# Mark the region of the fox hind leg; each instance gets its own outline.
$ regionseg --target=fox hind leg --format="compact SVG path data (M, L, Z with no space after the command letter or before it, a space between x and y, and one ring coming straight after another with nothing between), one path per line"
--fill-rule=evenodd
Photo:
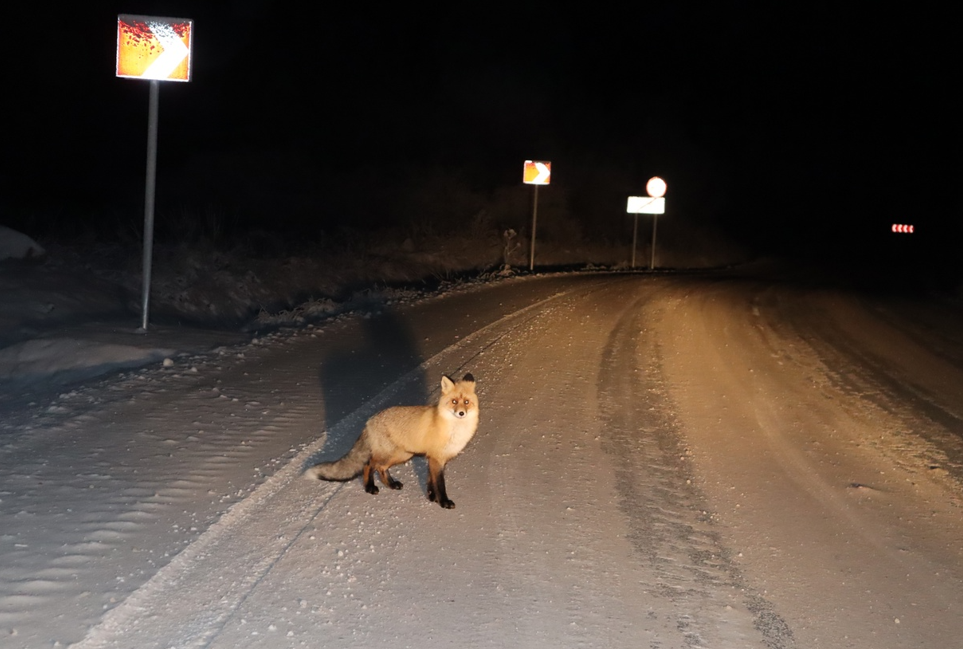
M374 483L374 471L370 458L364 466L363 471L363 478L364 488L367 493L375 495L379 493L379 488Z
M403 488L403 483L392 477L389 472L389 466L378 470L381 481L388 487L395 490L399 490Z
M437 502L442 507L446 509L451 509L455 507L455 503L449 499L447 495L444 474L444 464L433 458L428 457L428 464L429 472L427 484L427 496L430 502Z
M401 490L404 484L390 475L389 470L392 466L405 462L412 457L411 454L401 453L394 453L385 455L373 454L366 463L363 470L363 478L365 491L371 494L379 494L379 488L375 485L374 474L378 474L383 484L392 490Z

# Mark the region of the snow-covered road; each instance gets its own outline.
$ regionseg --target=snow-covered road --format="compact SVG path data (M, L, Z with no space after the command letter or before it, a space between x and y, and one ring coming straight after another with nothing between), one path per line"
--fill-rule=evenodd
M597 274L512 281L262 339L74 388L49 403L35 403L7 416L0 447L0 643L5 647L234 647L397 646L640 647L948 647L963 634L963 525L960 521L960 342L942 321L874 309L845 294L728 275L670 276ZM415 461L395 472L406 488L369 496L357 481L325 484L300 477L304 467L347 450L368 415L387 405L432 400L441 373L477 378L483 420L474 441L446 470L454 510L444 510L424 499L424 464ZM915 342L926 325L941 333L929 346Z

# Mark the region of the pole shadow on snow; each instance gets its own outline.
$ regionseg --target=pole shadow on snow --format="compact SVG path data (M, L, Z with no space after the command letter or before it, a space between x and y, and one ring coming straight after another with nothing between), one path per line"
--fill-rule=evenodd
M361 433L366 419L381 409L398 405L419 405L428 403L433 379L417 368L424 360L410 328L401 315L392 310L386 310L361 320L359 336L348 335L344 346L332 350L323 360L318 370L319 384L324 405L324 428L327 438L323 449L308 460L305 469L319 462L336 460L348 452ZM366 407L369 402L387 387L412 370L416 370L413 377L385 402ZM423 490L426 484L426 461L417 457L412 460L415 472ZM363 416L344 419L361 407ZM361 489L360 478L357 483Z

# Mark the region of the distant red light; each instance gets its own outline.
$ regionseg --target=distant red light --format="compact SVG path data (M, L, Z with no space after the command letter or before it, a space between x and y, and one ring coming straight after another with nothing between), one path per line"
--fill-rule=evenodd
M914 226L905 224L893 224L891 230L895 233L914 233Z

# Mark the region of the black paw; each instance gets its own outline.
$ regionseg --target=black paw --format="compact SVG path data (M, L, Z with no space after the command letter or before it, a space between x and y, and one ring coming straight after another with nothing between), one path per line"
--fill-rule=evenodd
M373 485L366 485L365 487L365 491L370 494L375 495L379 493L379 489L377 486Z
M390 488L394 490L399 490L403 488L403 483L397 480L392 479L387 485Z
M452 500L446 499L442 499L438 501L441 507L447 509L455 509L455 504Z

